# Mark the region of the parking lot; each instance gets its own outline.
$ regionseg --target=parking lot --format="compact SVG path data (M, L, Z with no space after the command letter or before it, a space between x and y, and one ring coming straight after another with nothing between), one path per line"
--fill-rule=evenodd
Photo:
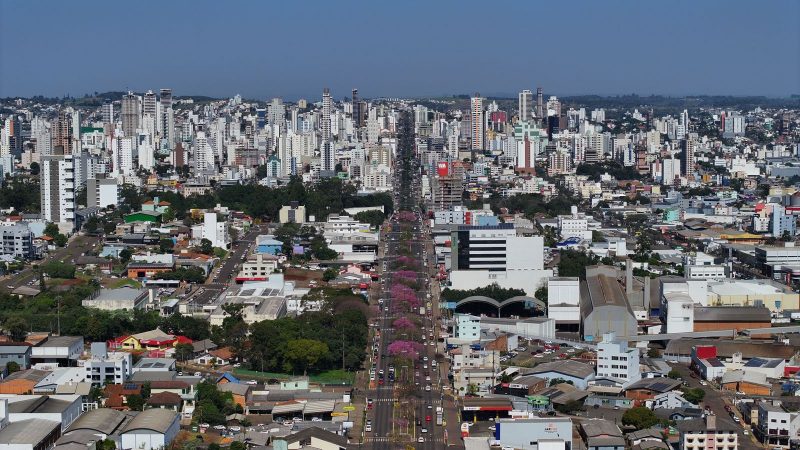
M574 359L586 351L582 350L562 344L558 344L548 341L537 341L535 340L527 344L522 344L516 349L501 356L500 363L502 367L509 367L516 366L520 367L531 368L538 364L555 360L566 359Z

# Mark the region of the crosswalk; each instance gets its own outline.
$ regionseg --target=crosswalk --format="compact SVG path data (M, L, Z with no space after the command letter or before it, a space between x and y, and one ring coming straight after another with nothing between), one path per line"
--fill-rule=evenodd
M392 439L386 436L365 436L365 442L372 443L390 442ZM425 442L445 443L444 436L437 436L433 439L425 438ZM401 437L400 442L407 441L409 439L403 439Z

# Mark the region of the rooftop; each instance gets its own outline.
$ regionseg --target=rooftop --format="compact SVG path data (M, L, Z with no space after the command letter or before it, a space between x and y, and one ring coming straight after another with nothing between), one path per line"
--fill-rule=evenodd
M559 360L538 364L531 372L531 374L536 374L550 372L554 372L578 378L587 378L594 374L594 370L590 365L570 360Z
M178 414L174 411L166 409L156 408L144 410L138 414L122 429L121 433L126 433L135 430L152 430L161 433L165 433L176 419Z
M15 444L22 446L26 444L33 445L33 448L39 448L38 445L49 435L54 431L54 429L61 426L61 422L41 419L28 419L10 423L0 430L0 442L11 445L13 448Z
M129 286L125 286L117 289L101 289L98 294L93 300L129 300L133 301L148 294L146 289L139 289Z

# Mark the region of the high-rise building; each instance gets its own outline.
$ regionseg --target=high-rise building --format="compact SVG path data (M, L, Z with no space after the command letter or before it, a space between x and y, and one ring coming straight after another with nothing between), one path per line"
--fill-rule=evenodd
M194 161L196 172L202 172L209 168L214 168L214 153L212 148L208 141L204 131L198 131L195 138L194 153Z
M471 99L471 150L483 150L485 146L484 139L484 120L483 99L477 92Z
M286 129L286 109L284 104L281 98L273 98L268 106L267 123L272 126L277 125L282 132Z
M142 110L142 114L151 116L156 118L157 114L158 105L156 95L153 91L149 90L143 95Z
M611 332L603 335L603 341L597 345L597 378L612 379L626 387L635 382L641 379L639 360L639 351L636 347L629 348L627 340L617 340L615 333Z
M141 115L141 98L130 91L122 97L121 108L121 113L122 130L126 137L134 136L136 131L138 128Z
M570 155L567 151L560 149L548 155L548 167L547 172L549 176L569 173L572 166L572 160Z
M682 141L683 161L683 174L687 176L693 173L695 168L695 155L697 143L693 138L689 138Z
M541 121L543 120L545 115L544 110L543 94L543 90L541 87L537 87L536 113L536 118Z
M331 138L331 116L333 105L329 88L324 88L322 100L322 116L320 126L322 136L321 147L321 170L329 172L335 170L335 163L332 139Z
M529 90L524 90L518 94L518 99L519 121L530 121L532 117L533 109L533 93Z
M100 111L101 119L104 124L110 124L114 123L114 108L112 100L106 100L102 106Z
M162 139L166 142L167 149L172 149L176 140L175 132L174 115L172 95L171 89L160 89L160 112L161 116L159 121Z
M0 145L3 154L8 154L17 155L21 154L22 149L21 126L20 120L15 114L5 119L3 126L3 141Z
M41 157L40 174L40 185L41 219L58 224L71 231L75 220L75 177L73 156L69 154L63 155L49 155Z
M67 111L61 110L51 128L51 140L52 150L54 154L72 154L73 134L72 120Z

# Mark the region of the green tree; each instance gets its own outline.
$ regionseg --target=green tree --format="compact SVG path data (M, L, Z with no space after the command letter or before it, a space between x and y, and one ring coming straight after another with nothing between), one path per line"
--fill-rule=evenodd
M693 388L691 389L687 389L684 393L684 398L688 401L694 404L699 404L704 398L706 393L703 389L699 388Z
M573 400L563 404L558 404L554 405L554 409L560 413L570 415L574 414L579 411L583 409L583 402L577 400Z
M52 238L56 238L54 237L59 234L59 230L58 226L54 223L48 223L45 228L44 233L46 235Z
M162 238L159 242L159 249L161 253L172 253L174 246L172 239L166 238Z
M650 348L647 353L647 356L651 358L659 358L661 355L660 351L658 349L654 348Z
M97 232L99 225L99 221L96 216L91 216L85 223L83 229L88 233L93 234Z
M354 219L364 223L369 223L373 227L379 227L385 220L385 215L382 211L376 210L371 210L367 211L360 212L354 215Z
M9 375L10 374L16 372L20 370L20 367L18 363L14 361L10 361L6 364L6 368Z
M30 171L32 176L36 176L39 175L40 170L40 166L39 163L35 162L32 162L30 165Z
M192 344L180 343L175 346L175 356L177 360L182 362L191 359L194 353Z
M323 342L311 339L299 339L288 342L286 350L286 358L294 370L302 369L304 375L307 374L308 369L314 369L317 363L322 359L328 356L329 352L328 345Z
M119 258L121 262L123 265L127 264L130 260L132 256L132 252L129 249L125 248L119 252Z
M165 223L171 222L176 219L176 214L174 210L170 207L168 207L164 212L162 215L162 222Z
M592 242L606 242L606 240L602 232L601 232L597 230L593 230L592 233Z
M151 395L151 385L150 381L145 381L142 386L141 389L141 395L143 399L149 399Z
M635 427L638 430L651 427L659 423L659 420L653 411L645 407L634 407L625 412L622 417L622 424Z
M681 374L678 370L674 369L673 369L668 372L667 376L672 379L676 379L681 378Z
M200 243L200 252L207 255L211 255L213 252L213 246L211 241L205 238L203 238Z
M229 449L232 450L246 450L247 448L246 444L240 441L233 441L230 445Z
M68 239L64 234L58 233L54 238L54 243L59 247L63 247L67 244L68 240Z
M567 380L562 378L554 378L550 380L549 385L549 386L553 386L555 385L564 383L572 385L574 384L571 380Z
M142 411L145 403L145 400L142 395L137 394L133 394L126 397L127 405L131 410L136 411Z
M96 441L95 446L95 450L116 450L116 444L113 440L109 439L102 439L104 440L100 440Z
M55 260L51 260L44 264L42 267L43 272L52 278L72 279L75 278L76 269L73 265L59 261Z
M323 273L323 280L327 282L328 282L335 279L339 274L339 273L336 269L332 268L327 268Z

